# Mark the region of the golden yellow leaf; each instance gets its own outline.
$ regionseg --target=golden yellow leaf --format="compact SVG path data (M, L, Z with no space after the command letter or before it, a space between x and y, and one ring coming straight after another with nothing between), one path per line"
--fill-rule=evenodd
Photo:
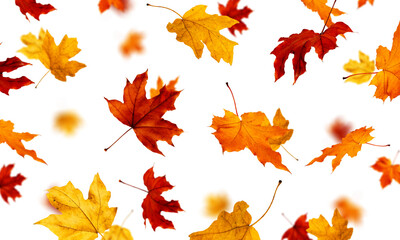
M176 19L172 24L168 22L167 29L168 31L177 33L176 39L181 42L192 48L195 55L198 59L202 56L204 45L205 44L210 52L212 57L218 62L219 62L221 58L227 63L232 64L233 58L233 48L237 43L228 39L219 33L220 30L230 27L239 22L227 16L210 15L205 12L207 6L203 5L197 5L189 10L180 18Z
M206 214L209 216L214 217L216 216L223 211L224 211L229 207L230 203L230 201L227 195L225 194L219 193L221 194L209 194L206 198Z
M55 118L54 124L57 129L61 131L67 135L73 135L76 131L76 129L80 126L82 121L80 117L75 112L71 111L67 111L63 112L59 112Z
M347 63L343 66L344 70L353 74L364 73L369 73L374 71L375 67L374 61L369 61L369 56L360 51L359 52L359 58L360 62L350 59L348 63ZM367 82L371 79L371 75L369 74L360 74L362 75L357 75L347 78L345 82L353 82L357 84L361 84Z
M284 118L281 112L280 108L278 108L275 115L273 119L273 126L277 126L289 130L288 131L285 135L278 137L273 137L268 139L268 141L270 145L272 150L276 151L280 146L290 139L293 133L293 129L288 129L288 128L289 122L289 121Z
M84 240L93 240L97 238L99 233L102 234L112 226L117 209L116 207L110 208L108 205L111 195L101 180L98 174L96 174L89 190L89 195L87 200L84 199L81 191L75 188L71 182L68 182L64 187L54 187L48 190L47 196L50 202L56 209L62 213L61 215L57 214L51 214L48 217L37 222L34 224L40 224L50 229L53 233L59 237L59 240L71 240L75 239Z
M61 81L66 81L66 76L74 77L77 72L82 68L86 67L86 65L82 63L75 61L69 61L69 59L73 57L81 51L77 46L78 42L76 38L69 38L66 34L63 38L61 42L58 46L55 43L54 39L48 31L44 32L42 28L37 39L32 33L22 36L21 41L28 46L26 46L18 51L22 53L31 59L36 59L40 60L45 67L48 68L55 77L57 79Z
M249 206L246 202L240 201L235 204L234 209L232 213L228 213L224 211L219 214L218 219L211 224L210 227L203 231L195 232L189 235L190 240L260 240L259 234L256 230L251 224L252 216L246 211Z
M309 220L309 227L307 230L308 233L312 234L318 238L318 240L347 240L351 238L353 232L353 228L347 228L348 221L340 215L339 211L336 208L332 220L332 228L327 221L322 215L317 219L314 218Z
M114 226L111 226L110 230L105 233L103 238L101 239L104 240L133 240L133 238L129 229L125 228L122 227L117 225L112 225Z

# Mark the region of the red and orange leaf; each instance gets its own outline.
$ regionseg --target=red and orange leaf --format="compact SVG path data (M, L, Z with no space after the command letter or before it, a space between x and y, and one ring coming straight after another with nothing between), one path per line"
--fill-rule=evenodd
M374 1L375 0L358 0L358 8L362 7L363 6L367 3L367 1L372 5L373 5Z
M123 103L117 100L109 100L106 98L111 113L122 123L133 129L140 142L151 151L163 155L161 151L158 148L157 141L164 141L173 147L172 137L176 135L178 136L184 131L177 127L177 125L162 118L166 111L176 110L174 104L181 91L178 91L169 89L165 86L160 89L160 94L147 100L145 88L148 78L147 71L136 76L135 80L131 84L128 79L124 90Z
M400 50L400 22L394 34L392 48L390 52L386 47L380 46L377 48L376 65L377 69L381 69L381 71L377 73L371 81L369 85L375 85L377 88L374 96L385 101L387 97L390 97L390 100L400 95L400 56L398 53Z
M282 239L293 240L312 240L311 237L310 239L306 230L309 228L309 224L307 220L306 222L307 216L307 214L303 214L305 215L301 215L296 221L292 228L290 228L283 234Z
M392 165L391 160L385 157L380 157L376 162L375 164L371 166L373 169L379 172L382 172L382 177L381 175L380 181L382 189L389 185L392 181L393 179L399 183L400 185L400 164L398 164Z
M179 211L183 211L180 206L179 202L175 200L167 201L160 195L164 192L172 189L174 187L167 181L165 176L161 177L154 178L154 172L152 167L146 171L143 177L144 183L147 187L148 193L142 204L143 212L144 223L146 224L146 219L148 219L154 231L158 227L166 229L174 229L173 222L166 219L161 214L162 211L167 212L177 213Z
M3 199L7 204L8 202L8 198L10 198L15 201L16 198L21 197L21 195L18 190L14 189L17 185L21 185L24 180L26 179L23 175L19 174L15 176L11 177L11 172L15 164L11 164L6 166L4 164L0 172L0 194Z
M0 119L0 143L6 143L21 156L23 157L27 155L31 156L33 159L42 163L46 162L42 159L37 157L36 153L34 150L30 150L26 149L21 141L23 140L25 141L29 141L33 139L33 138L37 136L36 134L31 134L27 132L19 133L13 131L14 125L11 121L5 121Z
M157 87L155 88L151 88L150 91L150 97L152 98L160 94L160 90L164 85L164 83L160 76L159 78L158 76L157 83ZM166 86L167 89L170 90L175 91L175 85L176 85L178 81L178 76L175 80L171 80Z
M362 217L362 208L358 205L354 203L347 198L346 197L342 197L338 199L334 202L334 207L337 208L343 217L344 218L355 223L359 223Z
M27 12L37 20L39 21L39 18L41 14L46 14L54 10L56 10L52 5L48 4L43 4L45 5L36 2L36 0L15 0L15 4L20 8L21 13L25 15L26 19L29 20L27 16Z
M299 76L305 73L306 69L305 55L314 47L315 51L320 59L322 60L325 54L337 47L336 42L337 41L336 36L352 31L349 26L342 22L339 22L332 25L322 33L317 33L312 30L305 29L299 34L291 34L288 38L284 37L281 38L277 41L282 42L270 53L276 56L274 63L275 73L275 81L276 81L285 74L285 63L290 53L294 55L292 62L294 71L294 82L295 84Z
M326 26L329 27L333 25L332 19L330 16L330 12L334 16L339 16L345 13L336 8L333 8L331 12L331 7L326 5L327 4L327 0L301 0L305 6L314 12L317 12L320 17L324 22L324 24L327 20Z
M233 35L235 36L235 30L237 30L240 34L244 30L248 30L248 28L246 24L241 20L244 18L248 18L249 14L253 11L251 9L246 6L244 8L240 9L237 8L240 0L228 0L227 5L225 6L219 3L218 6L220 14L234 19L238 21L239 22L229 28L229 32Z
M121 53L126 57L131 55L132 54L137 53L141 54L144 50L144 48L142 44L143 34L135 32L130 32L127 36L124 42L121 44L120 49Z
M329 128L329 133L336 139L334 140L341 141L349 132L350 134L351 129L353 128L351 123L347 122L345 122L340 118L336 118L334 122L332 123L331 124Z
M99 9L99 11L102 13L107 10L112 6L113 6L120 11L123 12L127 9L128 5L128 4L127 0L100 0L99 5L98 3Z
M258 159L263 165L268 162L272 163L276 168L290 172L286 166L282 164L281 155L273 150L268 142L269 138L278 138L284 136L290 130L276 126L272 126L263 112L255 112L245 113L241 115L241 118L232 112L225 110L225 117L220 117L214 116L211 127L216 130L213 134L218 140L221 145L223 152L227 151L230 152L239 151L248 148Z
M332 173L338 165L340 165L342 159L347 153L351 157L355 157L360 150L362 145L372 140L374 138L370 134L374 129L371 127L367 128L363 127L350 132L345 138L343 138L341 143L336 144L329 148L322 149L322 155L318 157L313 159L311 162L306 165L307 166L311 165L316 162L323 162L327 156L336 156L332 161Z
M11 72L19 68L27 65L31 65L32 64L28 63L22 61L17 57L11 57L13 58L8 58L4 61L0 62L0 91L8 96L10 88L11 89L20 89L20 88L34 83L26 77L24 76L15 79L2 76L4 72Z

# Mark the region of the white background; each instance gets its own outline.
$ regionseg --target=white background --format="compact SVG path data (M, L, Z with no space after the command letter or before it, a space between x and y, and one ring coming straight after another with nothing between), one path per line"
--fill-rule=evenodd
M0 201L0 221L1 239L58 239L48 228L32 224L54 212L44 205L46 189L55 185L63 187L69 180L86 195L94 175L98 173L112 195L109 206L119 207L114 224L121 224L130 210L134 211L124 226L130 229L134 239L188 239L188 234L207 228L213 220L204 215L204 199L209 193L226 192L233 203L244 199L250 206L249 211L255 222L267 208L278 180L283 180L272 208L262 221L255 225L262 239L279 239L290 225L281 215L282 211L294 222L301 214L308 213L309 218L316 218L321 214L331 221L334 200L345 195L365 209L361 225L348 224L354 228L353 239L395 239L398 235L400 204L400 186L395 182L382 191L379 182L381 174L369 168L381 155L392 159L399 148L399 99L384 102L372 97L376 87L342 82L342 77L348 75L341 67L351 58L356 60L360 49L374 59L377 46L382 45L391 49L393 34L399 22L399 1L376 0L376 4L357 9L357 0L338 0L336 6L347 13L333 21L344 21L355 31L346 35L346 39L339 37L338 48L328 53L322 63L313 51L306 55L307 71L294 86L291 56L286 63L286 73L278 82L274 82L273 56L269 53L277 46L279 37L286 37L305 28L321 31L323 24L316 13L311 12L298 0L270 1L241 1L240 8L246 5L255 10L245 22L250 29L235 38L226 29L220 32L240 44L235 47L233 64L217 63L205 49L202 59L197 60L190 48L175 40L175 35L166 30L166 24L177 18L175 14L164 9L146 7L146 1L131 0L132 9L122 14L112 9L100 15L96 0L53 0L49 2L58 10L41 16L41 22L31 18L27 21L13 1L0 1L0 62L15 55L32 64L7 75L16 77L25 75L36 83L48 70L37 60L30 60L16 51L23 47L20 37L30 32L37 35L41 28L48 29L58 45L64 35L77 38L82 51L73 59L88 65L65 83L57 80L49 73L36 90L32 84L17 91L11 89L9 97L0 93L0 119L14 121L15 131L41 134L25 146L29 149L34 149L49 165L40 164L29 157L22 158L5 144L0 144L0 165L15 163L14 174L21 173L28 178L17 188L23 196L10 204ZM126 78L132 80L147 69L149 70L148 88L155 87L158 75L167 82L179 76L178 89L184 89L176 102L176 110L165 114L165 118L177 124L185 132L173 140L175 148L163 143L158 144L165 157L147 150L131 131L107 152L103 151L128 128L111 115L104 97L121 100ZM293 174L276 169L270 163L263 167L249 150L224 154L210 127L213 116L223 116L223 109L234 111L233 101L225 84L228 80L235 95L239 114L262 110L271 121L276 110L280 108L294 130L293 138L284 146L300 159L298 163L280 148L284 163ZM185 211L163 215L174 222L176 230L151 229L149 222L146 228L143 223L141 203L146 194L118 183L119 178L139 187L144 187L142 177L145 171L153 165L156 176L166 175L168 181L176 188L163 194L167 200L177 199ZM382 144L390 143L392 147L382 148L364 145L356 158L345 157L335 172L331 173L331 158L305 168L308 162L320 155L321 150L336 143L326 130L338 115L352 123L355 128L373 126L373 143ZM75 110L85 122L74 137L67 137L54 130L53 122L55 114L64 110ZM130 29L144 33L145 54L125 58L119 53L119 46ZM217 0L192 1L165 1L153 0L152 4L170 7L182 14L197 4L208 4L207 13L218 14Z

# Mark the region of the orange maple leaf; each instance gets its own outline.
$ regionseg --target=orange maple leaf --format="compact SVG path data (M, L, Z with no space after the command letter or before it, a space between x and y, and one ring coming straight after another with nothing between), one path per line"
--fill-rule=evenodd
M351 201L347 198L346 197L342 197L338 199L337 199L334 204L334 207L338 209L343 217L344 218L348 220L352 221L355 223L359 223L362 217L362 211L361 207Z
M99 7L99 11L102 13L110 8L112 4L116 9L117 9L122 12L126 10L128 5L127 2L127 0L100 0L100 1L98 5Z
M121 44L120 49L121 53L126 57L134 53L142 53L144 50L144 48L142 44L143 34L135 32L130 32L127 36L124 42Z
M327 0L301 0L305 6L314 12L317 12L321 19L325 22L326 22L326 26L330 27L330 26L334 24L331 19L330 14L331 14L337 17L345 13L336 8L332 8L332 7L325 5L327 4Z
M361 149L362 144L366 143L372 140L374 138L370 134L374 129L371 127L367 128L363 127L353 131L348 134L343 138L341 143L336 144L329 148L322 149L322 155L314 159L305 166L311 165L316 162L323 162L327 156L336 156L332 161L332 173L338 165L340 165L342 159L347 153L351 157L355 157Z
M374 1L375 0L358 0L358 8L362 7L363 6L367 3L367 1L372 5L373 5Z
M174 102L181 92L179 91L169 89L165 86L160 90L160 94L147 100L145 88L147 82L148 76L147 74L147 69L145 72L136 76L135 80L131 84L128 79L124 90L123 103L117 100L109 100L105 98L107 102L111 113L122 123L130 127L123 135L127 133L129 130L133 129L141 143L150 150L156 153L163 155L161 151L158 149L157 142L158 140L165 141L173 147L172 138L175 135L179 135L184 131L177 127L177 125L162 118L166 111L170 111L175 110ZM112 145L105 149L108 150Z
M160 90L164 85L164 84L163 80L159 77L158 76L157 83L157 87L155 88L151 88L150 91L150 96L151 98L156 96L159 95L160 91ZM175 80L171 80L166 86L167 89L170 90L175 90L175 85L176 85L178 81L178 76Z
M0 143L6 143L21 156L23 157L27 155L31 156L33 159L42 163L47 163L42 159L37 157L36 153L34 150L30 150L26 149L21 141L23 140L25 141L29 141L33 139L33 138L37 136L36 134L32 134L27 132L19 133L13 131L14 125L11 121L5 121L0 119Z
M390 184L394 178L395 182L396 180L400 185L400 165L398 164L392 165L391 160L385 157L380 157L376 162L375 164L371 166L373 169L379 172L382 172L382 175L380 179L381 187L384 188Z

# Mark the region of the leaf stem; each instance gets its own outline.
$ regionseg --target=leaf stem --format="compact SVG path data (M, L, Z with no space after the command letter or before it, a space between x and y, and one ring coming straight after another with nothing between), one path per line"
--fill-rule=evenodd
M124 182L125 181L119 180L119 182L131 187L142 191L147 193L149 192L143 189L129 184Z
M288 221L290 225L294 226L294 224L286 217L284 213L282 213L282 216Z
M379 145L367 142L366 144L373 146L380 147L388 147L391 145L389 144L383 145Z
M371 72L367 73L358 73L350 75L346 77L343 77L343 80L346 80L348 78L360 75L364 75L371 74L369 75L380 73L378 72Z
M132 129L134 129L132 127L130 128L125 132L115 141L108 147L103 150L106 151L107 151L117 142L128 132Z
M162 8L169 10L175 13L180 17L183 19L183 18L179 13L174 10L167 7L154 5L147 3L146 6L148 6Z
M50 70L46 72L44 76L43 74L43 76L36 85L35 88L37 88L39 84L50 71Z
M299 159L294 156L282 145L280 146L292 157L297 161L299 161Z
M235 108L236 114L239 118L239 115L237 109L235 98L231 89L227 81L226 84L231 93L233 100Z
M272 199L270 204L268 208L264 213L259 219L249 226L250 227L254 226L257 223L265 216L271 207L277 192L279 186L281 185L282 181L283 180L279 180L278 184L276 188Z
M133 211L132 209L124 219L122 223L121 222L121 227L123 227L123 226L127 220L131 215L133 212Z
M323 28L320 34L322 34L324 31L328 21L329 21L330 17L336 2L336 0L335 0L331 8L327 19L324 24Z
M394 158L393 159L392 164L393 166L399 154L400 150L398 150Z

